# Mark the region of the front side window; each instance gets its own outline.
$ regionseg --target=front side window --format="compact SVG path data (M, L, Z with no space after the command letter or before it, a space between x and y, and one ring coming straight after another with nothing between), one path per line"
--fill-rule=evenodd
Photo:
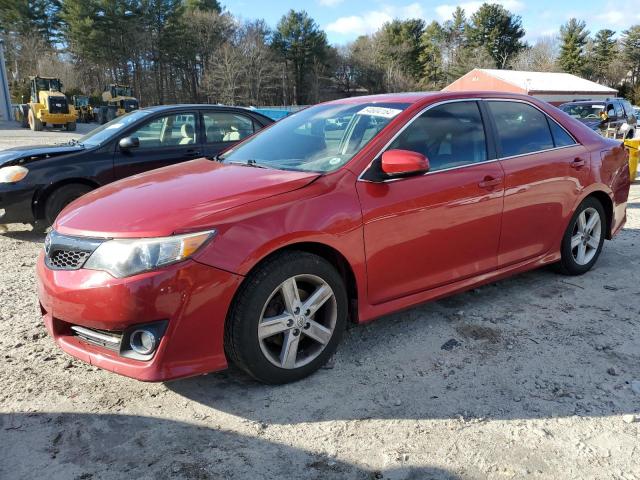
M215 112L210 113L203 113L203 118L205 129L207 143L234 142L241 140L254 133L255 129L253 122L251 119L243 115L229 113Z
M489 109L494 118L497 129L497 135L502 157L508 157L526 154L554 148L554 144L550 129L545 115L534 107L521 102L499 101L488 102Z
M616 114L619 118L623 118L625 116L623 108L621 103L620 102L616 102L615 105L615 110Z
M479 108L475 100L465 102L454 102L445 104L429 109L412 122L389 146L389 150L395 149L408 150L423 154L428 158L431 172L485 161L488 159L485 133Z
M407 103L338 103L317 105L300 111L281 120L225 153L220 159L226 163L250 163L265 167L288 170L327 172L336 170L345 164L367 145L389 122L407 108Z
M196 116L192 113L187 114L174 114L159 117L147 123L130 134L129 136L138 138L139 142L139 148L143 149L148 148L157 148L173 146L190 145L197 143L196 132Z
M116 118L109 122L96 128L89 133L78 140L78 143L94 146L104 143L112 139L130 126L151 114L150 110L137 110Z

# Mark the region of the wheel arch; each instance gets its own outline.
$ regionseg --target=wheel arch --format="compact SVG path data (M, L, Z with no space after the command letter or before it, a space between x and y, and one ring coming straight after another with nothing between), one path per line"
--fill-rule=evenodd
M609 241L612 237L613 211L613 202L610 196L605 192L601 190L595 190L587 195L582 201L587 198L594 198L598 200L604 208L606 217L606 237Z
M270 252L264 256L251 267L245 276L248 277L259 266L274 256L283 252L290 252L297 251L311 253L316 255L324 259L334 266L342 277L346 287L349 304L349 318L351 322L357 323L358 319L357 309L358 299L358 286L356 276L353 267L344 255L337 249L325 243L313 241L300 241L285 245ZM238 291L242 290L238 287Z
M32 206L33 213L36 220L40 220L44 218L44 209L47 200L54 191L66 185L75 184L85 185L93 189L100 187L101 185L95 181L90 179L79 177L68 178L58 181L46 186L45 188L36 192L33 197Z

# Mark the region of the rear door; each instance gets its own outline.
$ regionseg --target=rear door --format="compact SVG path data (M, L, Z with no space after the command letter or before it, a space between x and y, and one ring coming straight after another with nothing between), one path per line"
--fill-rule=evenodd
M207 156L214 156L221 151L231 146L241 140L251 135L262 127L248 115L240 114L242 113L217 110L219 111L202 111L202 120L204 135L204 151Z
M116 180L139 173L203 156L203 146L199 128L199 119L197 111L177 112L156 116L132 131L127 132L126 136L137 139L139 146L122 150L116 142L114 158L114 175Z
M590 159L586 150L566 130L540 110L527 102L515 101L490 100L485 103L494 121L498 152L505 175L505 192L498 263L502 267L535 257L558 248L562 232L576 202L588 179Z

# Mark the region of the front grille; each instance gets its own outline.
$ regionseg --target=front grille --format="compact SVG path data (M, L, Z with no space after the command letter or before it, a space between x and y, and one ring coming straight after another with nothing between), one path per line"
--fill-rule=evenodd
M100 239L84 237L74 237L62 235L52 230L47 236L45 240L45 262L48 267L55 270L77 270L83 267L86 262L91 255L105 239Z
M106 348L115 351L119 351L122 339L122 334L121 332L92 329L75 325L70 327L75 335L79 337L83 340L88 343Z
M53 267L64 270L74 270L82 268L91 253L92 252L86 251L58 250L53 252L52 252L49 258L49 264Z
M55 114L69 114L69 106L66 98L62 97L48 97L49 102L48 109L50 113Z

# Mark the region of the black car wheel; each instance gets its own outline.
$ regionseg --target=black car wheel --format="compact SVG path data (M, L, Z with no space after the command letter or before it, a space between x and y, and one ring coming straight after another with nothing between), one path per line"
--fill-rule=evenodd
M86 185L78 184L67 184L53 191L49 196L46 201L44 210L46 225L52 225L59 214L68 204L92 190L92 188Z
M245 281L234 301L225 326L225 350L229 359L259 381L271 384L280 384L295 381L311 374L323 365L336 349L347 321L348 302L343 279L333 266L323 258L307 252L294 251L277 254L257 267Z

